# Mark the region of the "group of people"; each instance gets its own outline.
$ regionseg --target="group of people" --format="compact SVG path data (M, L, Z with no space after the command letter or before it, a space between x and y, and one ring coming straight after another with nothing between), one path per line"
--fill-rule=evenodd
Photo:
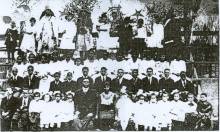
M106 51L100 59L95 59L94 51L90 50L88 54L88 59L83 61L80 57L74 56L74 61L69 53L64 56L54 52L51 56L44 54L38 57L30 53L27 60L19 56L16 62L13 66L11 72L8 72L8 82L10 86L6 93L6 97L2 99L2 104L3 126L6 126L6 130L12 129L15 130L88 130L96 129L107 130L113 129L118 130L183 130L186 125L192 126L187 128L191 130L209 129L210 125L210 117L212 110L212 105L206 101L207 94L202 94L200 102L196 97L197 92L196 88L186 75L186 71L181 71L177 74L171 74L174 70L171 65L180 70L181 66L176 63L165 61L164 54L157 62L143 57L141 61L136 51L128 55L132 57L125 61L125 57L120 52L116 53L116 60L109 57ZM168 67L157 67L156 63L167 64ZM145 62L142 66L141 62ZM163 110L158 108L164 108Z

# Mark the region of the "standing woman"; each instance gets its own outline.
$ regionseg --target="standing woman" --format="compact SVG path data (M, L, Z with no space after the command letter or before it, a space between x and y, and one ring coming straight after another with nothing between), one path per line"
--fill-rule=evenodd
M12 60L13 63L14 59L14 55L15 49L19 40L18 39L18 31L16 27L16 24L13 20L11 23L11 27L7 29L6 33L5 34L5 43L8 56L8 62L9 64Z
M35 51L35 44L36 40L35 42L36 32L35 27L36 19L32 17L29 21L30 21L30 26L27 26L24 30L24 35L23 39L21 43L20 49L24 52L26 52L24 53L30 52L34 53Z

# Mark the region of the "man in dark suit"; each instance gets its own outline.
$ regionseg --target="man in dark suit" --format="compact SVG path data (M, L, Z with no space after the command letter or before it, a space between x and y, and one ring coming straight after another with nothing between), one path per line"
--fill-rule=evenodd
M28 111L30 102L31 102L32 98L28 95L28 91L27 90L23 90L21 100L21 105L20 110L23 111Z
M129 82L128 81L128 80L123 77L124 75L124 70L122 69L118 69L117 77L112 80L111 85L111 90L109 90L116 93L120 93L120 91L123 85L124 86L128 87Z
M90 82L88 78L83 78L82 83L82 87L75 92L75 99L76 115L78 115L79 119L75 119L73 122L73 127L74 125L75 130L81 130L83 129L79 126L83 126L83 122L84 124L85 122L89 124L88 126L91 127L90 123L91 119L95 117L96 113L97 101L97 95L96 90L90 88Z
M170 69L165 69L164 72L164 77L162 77L159 81L159 89L163 91L165 91L169 93L171 93L174 88L174 80L170 78Z
M28 70L28 74L25 78L24 76L24 87L23 85L24 88L33 89L38 89L39 87L40 78L39 78L35 75L33 74L34 70L34 67L31 65L29 65L27 69Z
M102 74L100 76L95 79L95 84L94 85L97 90L98 93L102 93L104 90L104 86L106 81L109 82L111 82L111 78L107 76L107 68L106 67L102 67L100 73Z
M8 82L9 86L13 87L17 87L21 88L22 87L23 79L23 78L17 75L18 71L18 69L17 68L13 68L12 71L12 73L8 80Z
M133 33L132 26L130 24L130 17L126 17L123 21L123 23L122 23L118 26L119 30L118 29L119 38L118 42L119 42L120 51L125 52L127 53L130 48L132 41Z
M21 105L21 100L18 98L13 96L13 91L10 89L9 89L6 94L8 95L2 99L1 104L2 118L3 118L1 122L2 129L0 130L4 130L9 131L11 126L12 120L12 118L14 114L19 108Z
M62 87L63 85L61 81L60 80L60 74L61 73L57 72L55 73L54 74L54 79L55 77L54 82L53 80L50 84L50 88L49 91L54 91L52 92L56 91L60 91L61 92L62 91Z
M140 88L141 90L142 88L142 81L139 77L138 79L138 69L134 69L133 71L132 69L132 79L129 80L129 83L128 92L132 94L136 94Z
M72 73L70 72L68 72L66 77L66 81L63 82L63 88L61 89L61 93L67 93L65 92L70 91L75 92L78 88L77 89L77 85L76 81L73 81L72 78Z
M78 88L81 88L82 86L82 82L84 78L90 79L89 80L91 87L93 84L93 79L92 78L88 76L89 70L89 68L87 67L83 67L82 70L83 76L78 78L77 80L77 84Z
M150 66L148 69L147 67L147 77L143 78L142 83L143 81L143 90L146 92L152 91L156 91L159 92L159 86L157 78L156 78L152 76L153 74L153 70Z
M181 94L181 99L184 101L188 100L187 99L187 94L190 93L194 94L195 96L195 90L193 86L192 82L186 79L186 72L184 71L183 70L180 74L180 80L179 80L175 83L175 87Z

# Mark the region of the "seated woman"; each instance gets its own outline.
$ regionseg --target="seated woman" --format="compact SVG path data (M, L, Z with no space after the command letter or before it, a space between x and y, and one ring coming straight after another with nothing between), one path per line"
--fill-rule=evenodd
M105 82L104 88L104 92L101 93L99 99L99 114L100 128L103 130L110 130L108 129L112 128L114 122L115 114L115 108L116 94L110 91L110 82Z

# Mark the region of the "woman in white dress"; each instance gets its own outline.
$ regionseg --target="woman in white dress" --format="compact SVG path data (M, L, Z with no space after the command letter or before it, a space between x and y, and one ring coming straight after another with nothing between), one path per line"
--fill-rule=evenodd
M65 20L63 20L63 25L61 27L65 28L63 30L63 34L60 45L60 49L75 49L75 43L73 43L74 39L76 36L76 27L75 23L71 21L68 17L67 15L65 18Z
M30 20L30 26L26 26L24 30L24 36L21 43L20 49L24 52L27 53L25 52L30 52L35 53L35 41L36 29L35 27L36 19L32 17Z
M107 50L111 48L115 48L119 47L118 41L118 37L110 37L110 31L111 25L109 21L108 20L107 14L105 13L103 13L100 18L99 23L99 25L96 25L96 30L98 31L99 35L98 39L97 40L97 47L95 47L99 50Z

